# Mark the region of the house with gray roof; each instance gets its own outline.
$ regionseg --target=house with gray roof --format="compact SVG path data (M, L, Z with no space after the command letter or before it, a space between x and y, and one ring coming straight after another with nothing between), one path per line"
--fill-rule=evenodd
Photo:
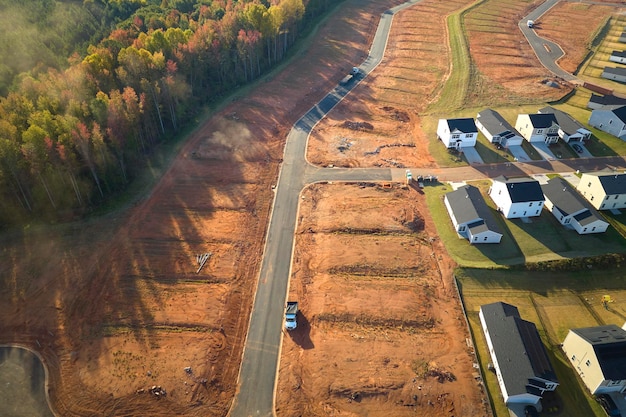
M592 94L587 104L587 107L593 110L598 109L611 109L619 107L626 105L626 98L619 97L612 94L601 95L592 93Z
M626 141L626 105L615 108L597 109L592 111L589 120L589 125Z
M573 228L580 234L602 233L607 230L609 224L588 201L583 198L567 181L560 177L554 177L541 186L544 195L546 200L544 205L562 225Z
M587 129L580 123L574 119L568 114L560 110L554 108L550 106L546 106L537 112L541 114L553 114L555 117L559 128L558 130L558 134L561 139L568 143L574 143L578 142L581 143L585 140L588 140L591 136L592 132Z
M626 173L608 172L599 172L583 173L577 186L579 192L592 206L598 210L610 210L626 208Z
M601 77L619 82L626 83L626 68L618 67L620 68L610 67L605 67L601 75Z
M622 64L626 64L626 51L618 51L614 50L609 58L610 61L615 62Z
M447 148L459 149L465 147L474 147L476 143L478 132L474 119L470 118L458 118L456 119L439 119L438 123L437 134L438 137Z
M477 114L476 121L476 125L478 129L491 143L498 144L506 148L510 146L522 145L523 138L499 113L491 109L485 109Z
M575 329L570 329L562 345L563 351L585 385L593 395L617 392L624 394L626 390L626 331L615 324Z
M497 302L491 304L481 305L479 313L479 317L500 388L505 404L509 407L513 404L531 405L541 411L541 400L545 392L555 390L559 384L545 348L534 323L522 319L516 306L501 302Z
M493 179L492 185L489 189L488 194L495 204L498 210L508 219L540 216L545 200L541 187L538 181L528 177L510 178L500 176Z
M471 244L500 243L502 236L490 208L487 205L479 189L470 185L464 185L454 191L447 193L444 197L444 203L457 233L461 237L467 239Z
M558 132L559 127L554 114L519 114L516 121L515 127L520 134L530 143L537 142L542 142L548 144L556 143L559 139Z
M618 40L621 43L626 43L626 31L622 32Z

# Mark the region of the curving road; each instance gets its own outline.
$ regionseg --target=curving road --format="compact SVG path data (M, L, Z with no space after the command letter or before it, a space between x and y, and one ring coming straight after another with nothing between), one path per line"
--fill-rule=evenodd
M239 389L229 413L229 417L274 416L274 395L282 338L282 327L284 308L289 281L300 192L308 184L321 181L404 181L406 169L363 168L351 169L314 167L306 162L306 148L309 134L316 124L330 111L370 72L381 62L385 51L389 32L394 14L421 1L411 0L383 13L367 59L359 67L362 73L345 86L338 86L297 121L287 137L282 165L275 191L275 196L266 238L265 248L238 381ZM626 167L626 161L620 157L496 164L424 171L417 168L411 170L414 176L436 174L440 181L459 181L471 178L491 178L501 175L525 175L549 172L565 172L603 169L609 167L622 169ZM558 76L570 81L577 81L576 77L562 70L555 62L564 54L558 45L537 36L533 30L526 27L526 19L535 20L560 0L548 0L520 22L519 26L543 65Z
M282 165L275 191L275 197L266 239L265 248L239 376L239 389L230 412L230 417L272 416L274 412L274 393L282 336L283 312L290 274L299 196L305 184L327 177L336 180L356 181L361 180L391 180L390 169L350 170L333 170L331 175L320 174L325 170L308 165L305 158L308 136L315 125L355 87L371 71L380 63L383 57L393 16L397 12L418 2L412 0L383 13L367 59L359 67L362 73L345 86L338 86L297 121L287 137Z

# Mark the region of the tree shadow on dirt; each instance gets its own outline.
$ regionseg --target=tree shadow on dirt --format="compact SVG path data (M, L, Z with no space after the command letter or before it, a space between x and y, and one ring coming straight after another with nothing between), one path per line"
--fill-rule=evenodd
M311 326L309 321L301 311L298 317L298 325L296 330L290 331L286 331L289 336L297 345L304 349L312 349L315 347L310 337Z

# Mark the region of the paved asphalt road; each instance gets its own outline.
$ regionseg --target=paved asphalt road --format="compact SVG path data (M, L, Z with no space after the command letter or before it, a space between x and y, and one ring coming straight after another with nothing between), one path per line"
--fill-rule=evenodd
M345 169L341 168L320 168L308 164L305 159L308 136L316 124L337 104L371 71L379 64L383 57L393 16L397 12L418 3L418 0L411 0L383 13L368 57L359 67L362 73L346 85L338 86L297 121L287 138L283 162L275 190L275 197L266 239L265 248L239 376L239 389L229 414L230 417L274 416L274 394L282 337L284 307L289 282L300 191L309 183L324 181L403 181L406 174L406 169L382 168ZM501 175L524 175L546 172L569 172L577 170L586 171L607 168L624 169L626 162L622 157L605 158L583 158L568 160L479 165L457 168L425 171L417 168L411 169L414 179L418 175L436 175L440 181L458 181L473 178L491 178ZM577 78L560 69L554 62L564 54L559 46L536 36L534 31L526 27L526 19L534 20L555 4L558 0L548 0L521 22L519 26L545 67L562 78L573 81Z
M262 264L239 377L239 389L230 412L230 417L272 416L274 412L274 392L282 334L284 306L290 275L299 196L306 183L318 180L348 180L368 179L391 180L390 170L330 170L332 174L307 164L305 158L308 136L315 125L337 104L372 70L379 64L383 57L393 16L398 11L414 4L418 1L410 1L385 12L382 16L368 57L360 67L362 73L343 86L338 86L297 121L287 138L282 165L275 191L275 197L268 230Z

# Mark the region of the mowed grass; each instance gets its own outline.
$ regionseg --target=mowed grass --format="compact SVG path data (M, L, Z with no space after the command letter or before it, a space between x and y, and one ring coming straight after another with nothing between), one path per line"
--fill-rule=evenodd
M579 72L579 76L589 82L598 84L611 89L619 93L626 94L626 84L621 83L605 79L601 77L603 71L605 67L624 67L621 64L610 61L610 57L613 51L620 51L624 50L624 44L619 42L619 38L626 23L626 15L619 14L611 17L609 30L598 35L602 35L606 34L601 41L595 41L594 44L597 43L594 53L588 61L583 64Z
M604 416L603 411L587 392L559 347L571 328L588 327L607 324L615 324L621 327L626 319L626 279L617 267L610 271L590 270L564 273L550 272L472 269L457 269L457 278L461 295L466 311L477 354L496 417L504 417L509 415L502 399L495 375L487 369L487 364L491 362L480 324L478 313L481 305L502 301L516 306L524 320L535 323L549 355L560 384L555 393L563 406L558 415L573 417ZM610 295L614 300L606 310L600 301L603 295Z
M626 249L626 240L614 227L626 230L626 214L606 216L615 225L602 234L580 235L574 230L563 227L547 210L543 209L541 215L533 218L531 223L526 223L519 219L507 220L497 210L487 193L491 184L490 180L468 182L479 188L496 221L503 236L500 244L492 244L472 245L465 239L458 237L446 210L443 200L446 193L452 191L452 186L445 184L425 187L426 200L440 238L444 242L449 253L458 264L465 267L490 268L502 268L519 264L560 259L595 256L607 253L623 253Z

